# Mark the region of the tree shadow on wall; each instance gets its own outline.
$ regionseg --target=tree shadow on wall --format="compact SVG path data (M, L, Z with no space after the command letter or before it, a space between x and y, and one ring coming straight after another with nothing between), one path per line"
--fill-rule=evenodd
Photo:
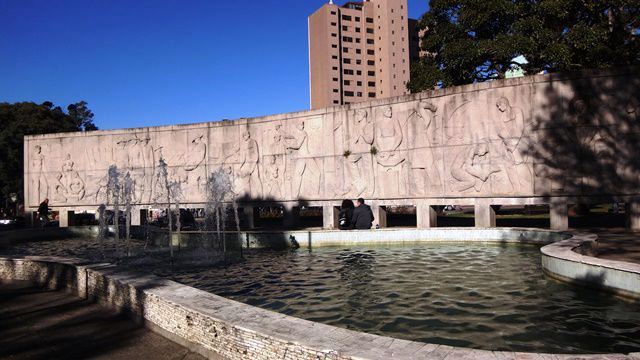
M610 76L602 77L593 76L583 77L579 74L562 74L566 80L548 82L542 94L534 94L534 98L543 98L546 102L539 105L530 124L532 138L526 154L532 163L536 180L535 189L536 195L551 199L561 197L572 197L578 203L612 202L629 195L637 194L640 176L640 106L637 95L640 91L640 79L637 75L637 69L630 69Z

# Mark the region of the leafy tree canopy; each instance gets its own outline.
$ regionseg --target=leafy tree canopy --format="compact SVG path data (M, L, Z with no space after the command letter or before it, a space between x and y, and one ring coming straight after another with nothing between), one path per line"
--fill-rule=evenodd
M412 93L434 88L439 85L446 87L503 78L517 56L523 55L529 63L521 65L526 74L534 74L544 71L552 72L634 65L640 64L640 1L635 0L430 0L430 10L420 19L419 28L425 32L421 42L421 49L425 55L411 67L411 80L407 86Z
M88 109L86 102L82 101L68 106L67 112L47 101L41 104L31 102L9 103L0 103L0 207L4 206L6 200L11 193L17 193L20 199L23 199L23 139L25 135L30 135L63 132L98 130L93 121L94 114Z

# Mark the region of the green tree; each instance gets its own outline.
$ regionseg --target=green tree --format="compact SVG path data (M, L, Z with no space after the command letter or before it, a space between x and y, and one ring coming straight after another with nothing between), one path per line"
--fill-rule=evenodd
M82 101L68 106L68 113L64 112L59 106L55 106L50 102L38 104L32 102L8 103L0 103L0 207L4 205L10 193L17 193L20 199L24 199L23 194L23 140L25 135L31 135L64 132L98 130L93 123L93 114L87 107L87 103Z
M529 63L521 66L526 74L534 74L544 71L553 72L635 65L640 64L640 1L633 0L430 0L430 10L420 19L419 28L425 32L421 42L421 49L426 55L412 65L411 80L407 85L410 92L417 92L439 86L446 87L503 78L513 64L512 59L520 55L524 56Z

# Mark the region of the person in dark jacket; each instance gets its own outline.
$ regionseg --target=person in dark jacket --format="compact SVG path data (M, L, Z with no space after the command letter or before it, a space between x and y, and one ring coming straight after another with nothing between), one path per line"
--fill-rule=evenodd
M365 200L363 198L359 198L356 202L356 207L353 212L353 215L351 223L353 228L358 229L371 229L374 220L374 216L370 206L365 204Z
M42 225L43 227L47 225L49 221L49 205L48 207L49 199L47 198L41 203L40 204L38 210L38 216L41 223L41 227Z
M355 207L353 201L348 199L344 199L342 203L338 218L338 223L339 229L344 230L348 230L353 229L352 222L353 212Z

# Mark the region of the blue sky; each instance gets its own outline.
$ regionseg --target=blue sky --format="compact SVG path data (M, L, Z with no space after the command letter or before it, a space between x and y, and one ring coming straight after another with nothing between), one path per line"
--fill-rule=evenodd
M95 114L95 123L102 129L200 122L256 116L307 109L309 101L307 33L307 17L327 1L321 0L280 0L219 1L205 0L182 1L176 0L67 0L61 1L23 0L0 0L0 102L33 101L39 103L47 100L62 106L81 100L86 100ZM409 0L409 17L418 18L427 10L427 0Z

